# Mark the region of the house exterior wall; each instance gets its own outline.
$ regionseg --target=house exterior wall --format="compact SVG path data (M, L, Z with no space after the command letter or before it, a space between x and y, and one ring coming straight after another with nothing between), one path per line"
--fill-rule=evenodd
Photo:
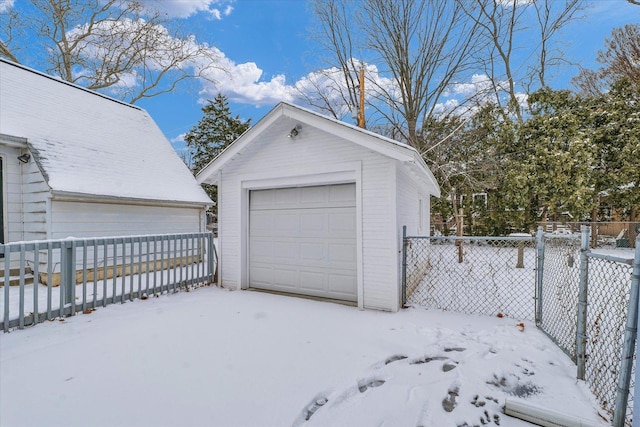
M3 168L3 198L4 230L5 242L16 241L22 240L23 233L22 220L22 179L19 161L15 158L20 154L20 149L6 146L0 146L0 156L2 156Z
M327 184L323 179L338 179L342 171L347 171L344 182L356 182L356 195L360 207L357 212L361 226L359 238L361 245L361 256L362 294L359 299L363 307L386 310L397 310L398 286L394 239L395 210L393 205L395 186L395 165L393 160L352 143L345 141L313 127L304 127L300 135L294 139L286 138L288 130L294 127L297 122L286 120L277 122L239 155L238 159L230 162L222 169L218 180L219 208L219 236L221 267L221 285L231 288L245 288L249 283L243 283L243 260L246 256L248 186L259 185L263 178L266 186L278 184L278 177L289 177L280 181L280 186Z
M430 194L422 189L418 182L406 167L397 167L397 197L395 205L397 210L396 237L396 243L397 253L396 257L398 267L402 262L402 244L403 226L407 226L407 235L429 235L430 229ZM397 280L401 283L402 270L398 268L397 275ZM407 291L409 295L414 289L409 289ZM416 272L420 276L423 272Z
M398 235L402 237L402 227L407 225L407 235L428 235L430 230L430 194L421 189L417 181L408 169L403 167L397 167L397 202L396 204L398 212L397 218L398 220L397 225Z
M204 212L202 208L176 207L124 204L126 203L90 203L78 201L67 201L51 200L51 239L60 239L70 237L82 237L86 238L95 237L158 234L167 234L200 232L204 231Z
M25 164L18 161L17 157L27 150L0 144L0 155L3 161L3 183L4 207L3 205L5 242L46 239L46 210L48 190L43 177L33 160Z
M50 197L49 189L42 174L35 163L32 159L29 163L21 165L22 171L22 178L23 226L23 240L27 241L34 240L43 240L48 238L49 225L47 220L48 216L47 208Z

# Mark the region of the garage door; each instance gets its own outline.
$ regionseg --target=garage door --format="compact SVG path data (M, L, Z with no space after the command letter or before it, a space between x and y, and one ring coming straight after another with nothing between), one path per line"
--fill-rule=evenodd
M355 184L336 185L258 190L250 191L249 244L249 286L254 288L351 301L356 301L356 221Z

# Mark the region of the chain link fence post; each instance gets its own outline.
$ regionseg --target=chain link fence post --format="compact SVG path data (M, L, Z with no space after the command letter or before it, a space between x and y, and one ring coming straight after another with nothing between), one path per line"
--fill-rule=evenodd
M576 352L577 378L581 380L585 379L586 362L587 326L588 285L588 259L587 254L589 251L590 228L585 225L581 225L581 232L580 263L579 286L578 305L577 309Z
M404 307L407 301L406 294L406 286L407 254L407 242L406 235L407 227L403 225L402 249L402 284L401 282L402 290L401 288L402 294L402 307Z
M629 305L625 331L623 348L621 358L621 368L618 382L613 424L614 427L623 427L625 423L632 370L637 336L640 277L640 236L637 236L635 243L635 252L632 271L632 278L629 299ZM634 417L633 425L638 426L638 417Z
M543 278L544 256L544 231L542 226L539 225L536 238L537 246L536 258L537 262L536 267L536 302L535 319L536 325L540 325L542 321L543 287Z

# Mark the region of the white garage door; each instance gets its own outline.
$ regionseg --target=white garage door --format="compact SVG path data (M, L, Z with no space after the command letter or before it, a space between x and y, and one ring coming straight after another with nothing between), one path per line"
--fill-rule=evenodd
M249 283L252 288L294 293L342 300L357 301L356 286L356 231L355 184L336 185L258 190L250 191Z

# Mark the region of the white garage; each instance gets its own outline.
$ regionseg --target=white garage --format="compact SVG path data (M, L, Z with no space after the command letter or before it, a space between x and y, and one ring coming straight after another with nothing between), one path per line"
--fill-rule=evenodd
M230 289L254 289L350 302L362 309L367 308L395 311L401 307L401 269L402 227L406 225L410 234L428 234L430 195L439 196L439 187L420 155L412 147L288 103L281 103L197 174L197 182L218 185L219 284Z

